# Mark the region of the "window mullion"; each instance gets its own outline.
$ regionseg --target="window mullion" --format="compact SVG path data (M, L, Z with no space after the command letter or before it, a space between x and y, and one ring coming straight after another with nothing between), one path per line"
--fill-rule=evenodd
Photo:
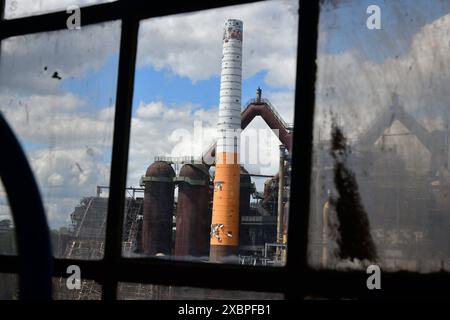
M125 193L128 158L130 128L132 109L132 101L134 85L136 53L138 36L139 22L138 18L132 15L128 15L122 19L119 62L114 129L110 184L110 189L106 230L104 259L107 264L115 261L121 257ZM103 295L103 299L115 299L117 280L110 277L104 282ZM112 272L109 274L116 274Z
M288 298L293 298L298 295L302 283L301 278L305 275L307 268L307 254L310 190L311 165L315 92L317 44L319 9L318 1L300 1L299 10L298 38L295 113L294 121L296 129L294 133L293 146L294 153L292 159L291 193L297 201L292 201L290 207L288 233L289 240L286 266L288 273L293 281L289 282Z
M0 0L0 20L1 22L4 18L5 6L5 1L7 0Z

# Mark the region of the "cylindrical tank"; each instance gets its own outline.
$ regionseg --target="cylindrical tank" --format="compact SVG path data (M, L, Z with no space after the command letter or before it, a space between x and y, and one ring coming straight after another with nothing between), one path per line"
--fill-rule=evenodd
M210 202L210 194L209 189L210 179L208 167L202 164L186 164L181 168L179 176L181 181L178 186L178 198L176 222L176 237L175 256L195 256L197 257L209 255L209 251L211 216L209 208Z
M171 254L172 240L172 224L174 205L174 181L175 173L170 164L158 160L148 167L145 178L144 204L142 238L142 248L145 254L150 255L162 254L167 255Z
M253 187L251 182L251 178L247 170L242 166L241 165L240 178L240 205L239 209L240 213L240 216L247 215L249 214L250 210L250 197L253 191Z

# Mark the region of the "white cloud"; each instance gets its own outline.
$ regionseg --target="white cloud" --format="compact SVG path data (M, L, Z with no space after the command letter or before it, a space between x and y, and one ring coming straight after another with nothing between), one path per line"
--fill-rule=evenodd
M74 149L67 149L39 150L28 152L29 158L43 198L49 221L51 226L58 226L67 222L70 214L82 197L91 196L95 193L95 187L98 185L108 185L110 170L110 161L104 161L102 152L96 148L79 148ZM105 157L109 160L109 154Z
M147 105L142 102L140 102L136 112L138 117L146 119L149 119L160 118L162 114L164 107L162 103L163 102L156 102L148 104Z
M220 59L222 47L223 22L230 17L244 20L244 38L243 69L244 79L262 71L268 71L265 80L268 85L293 88L295 83L298 17L296 0L276 0L257 3L152 19L142 22L140 30L137 66L151 65L158 70L166 68L175 75L188 77L193 81L203 80L220 74ZM113 22L91 26L85 26L79 31L64 30L10 38L2 41L2 56L0 68L0 77L1 91L28 94L32 92L42 94L58 92L60 81L52 77L55 71L63 79L84 77L90 71L99 69L104 63L106 58L118 52L120 40L120 22ZM13 11L17 16L39 11L44 11L67 6L69 1L28 1L17 1L17 9ZM77 0L81 5L99 2L95 0ZM11 6L6 3L6 11Z
M139 66L151 65L158 70L166 68L175 74L188 77L193 81L204 80L214 75L220 75L220 58L222 54L222 43L223 23L229 18L235 18L243 20L244 24L243 71L244 79L264 70L268 71L265 80L267 84L276 87L280 86L293 88L295 84L298 16L297 11L297 1L284 1L270 1L259 3L198 12L193 14L179 15L147 20L141 24L137 62Z
M61 150L57 149L28 151L27 154L40 190L47 216L48 221L51 227L55 228L60 226L67 225L70 219L69 215L82 197L94 195L96 185L108 185L110 169L109 161L103 161L103 156L98 149L91 151L81 148L79 149L69 149ZM7 201L6 194L0 184L0 219L7 218L12 218ZM26 189L24 189L24 199L26 196Z
M106 107L97 111L89 108L84 100L70 93L50 95L39 95L35 94L25 97L10 95L0 95L0 110L12 127L25 149L42 194L49 222L52 227L56 227L67 224L69 216L82 197L94 194L96 185L108 185L112 141L114 106ZM6 198L0 194L1 202Z
M49 148L66 146L70 148L91 145L100 145L104 146L111 145L112 141L113 119L114 109L110 107L103 109L97 113L90 108L87 108L86 103L83 99L70 93L54 95L33 95L26 97L7 95L0 95L0 109L4 114L23 143L30 142L37 144L45 144Z
M90 84L89 75L103 66L108 57L118 52L120 23L86 27L76 32L66 30L11 38L3 41L0 68L0 109L11 124L25 147L42 193L50 224L54 227L66 224L70 213L82 197L95 194L96 185L109 185L114 106L90 107L86 99L73 93L66 93L61 87L61 81L52 77L55 71L63 79L81 79ZM261 3L148 20L141 25L138 64L142 66L149 64L158 69L164 68L179 76L186 76L194 82L220 74L221 43L223 22L228 18L241 18L244 22L244 77L249 77L261 71L267 71L265 80L268 85L292 89L294 85L297 30L296 1L270 1ZM141 176L158 155L183 156L187 155L198 156L211 144L216 134L218 107L206 109L201 106L187 103L182 105L168 105L161 101L146 101L139 104L133 116L130 147L128 184L137 186ZM260 135L258 144L261 145L259 160L271 160L263 168L249 166L250 171L273 174L277 169L272 160L278 158L278 145L266 135ZM286 119L292 118L293 91L273 92L265 92ZM52 2L32 3L34 5L19 14L27 14L38 8L43 11L52 9ZM257 129L267 128L259 118L249 127ZM191 137L187 144L182 140L184 132Z
M340 54L322 54L319 46L318 67L316 127L321 128L326 132L329 127L330 111L339 116L347 132L354 136L358 133L364 131L372 121L391 105L391 92L397 92L402 103L406 110L412 114L430 130L442 129L450 115L450 100L448 96L448 84L450 80L450 57L448 53L450 45L450 15L446 15L423 27L413 38L410 49L404 56L389 58L380 63L367 60L363 52L355 48ZM373 50L389 50L384 43L377 43ZM325 33L330 30L321 30Z
M54 173L50 175L47 180L50 187L57 187L62 185L64 179L62 175L57 173Z
M107 58L119 51L120 35L120 22L109 22L91 26L86 26L78 31L65 30L14 37L3 40L1 44L0 77L0 93L29 95L34 94L54 94L60 92L60 81L66 79L83 78L90 72L97 70L105 64ZM61 80L53 77L56 71Z
M191 104L181 105L166 105L160 101L156 101L148 103L140 102L132 120L129 157L128 180L127 184L137 186L139 182L139 178L144 174L146 169L154 160L154 156L194 156L199 157L202 151L206 149L214 138L216 131L215 125L217 121L217 108L205 109Z

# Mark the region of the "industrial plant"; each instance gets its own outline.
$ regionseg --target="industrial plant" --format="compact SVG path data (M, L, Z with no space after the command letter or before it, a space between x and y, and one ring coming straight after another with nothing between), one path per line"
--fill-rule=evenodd
M262 97L262 88L257 88L256 97L241 107L243 22L231 19L226 21L224 29L218 129L218 139L198 158L157 156L143 173L139 188L127 188L123 240L123 255L127 257L156 256L165 259L188 259L201 262L236 263L257 266L283 266L286 262L289 201L291 186L291 163L293 126L284 121L270 101ZM356 178L355 192L361 200L370 223L369 234L377 248L377 262L385 268L418 270L423 271L450 268L450 200L450 175L449 130L430 131L406 111L398 96L393 94L392 103L365 131L352 141L345 141L349 149L345 164ZM317 267L335 268L339 266L339 242L333 234L339 233L343 224L353 222L340 220L337 227L333 223L333 199L343 194L335 184L336 168L331 141L328 137L322 140L315 138L314 145L311 192L309 249L310 263ZM108 198L101 195L108 186L98 186L96 196L84 198L71 214L72 223L69 234L59 243L61 257L77 259L101 259L103 255ZM279 132L279 169L270 176L251 174L240 162L240 134L258 115L270 128ZM120 283L118 296L126 299L185 298L218 298L209 291ZM56 279L56 298L69 299L96 299L101 297L100 286L91 281L83 281L81 290L66 290L64 279ZM425 158L415 162L408 154L420 148ZM263 190L257 190L254 181L255 177L266 178ZM252 298L265 298L264 293L252 294ZM307 208L302 208L302 212L291 212L291 214L307 214ZM400 132L389 133L393 127L401 128Z
M292 138L293 126L286 123L267 99L262 98L262 90L257 88L256 97L248 102L241 112L241 103L243 22L231 18L225 22L224 32L218 127L218 139L198 158L157 156L144 173L140 181L141 188L127 188L123 241L123 255L128 257L135 256L157 256L163 258L188 259L197 261L270 266L282 266L285 262L287 246L287 231L289 200ZM64 258L82 259L102 259L108 198L101 195L108 186L97 186L97 196L83 198L71 215L72 223L69 234L59 242L59 247L63 247L61 254ZM261 117L272 130L277 130L281 144L279 170L272 176L250 174L240 162L240 134L257 116ZM143 298L156 297L172 298L181 295L163 287L119 284L119 293L128 298ZM57 299L95 299L100 297L100 287L91 281L83 281L81 290L66 290L64 278L55 281ZM252 177L267 178L263 190L257 191ZM196 296L192 289L186 291L184 298ZM258 293L259 298L264 298L264 294Z

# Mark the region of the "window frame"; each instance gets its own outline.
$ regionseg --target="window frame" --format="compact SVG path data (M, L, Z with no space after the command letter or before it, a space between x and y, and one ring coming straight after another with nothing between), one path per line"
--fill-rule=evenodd
M362 297L449 296L450 273L442 271L428 274L400 271L382 273L382 289L380 293L368 290L366 286L367 274L363 271L344 272L333 270L316 270L308 265L308 235L311 164L315 94L317 46L319 14L319 0L299 0L301 7L299 11L296 85L295 94L295 128L293 142L291 193L297 195L290 205L288 235L289 233L289 247L286 266L272 268L222 264L210 264L182 261L165 260L150 257L128 258L122 256L122 232L124 213L126 182L134 85L139 24L141 20L152 18L262 1L260 0L202 0L196 1L168 0L156 6L154 2L139 0L131 1L119 0L115 2L86 6L81 9L82 26L117 20L121 21L120 45L110 181L104 257L100 260L85 260L53 258L54 277L66 277L67 266L74 264L80 266L83 278L94 280L102 286L102 300L116 300L118 282L129 282L164 285L275 292L285 293L285 299L300 299L311 296L332 297ZM5 0L0 0L0 41L9 37L41 32L65 30L68 14L64 11L7 20L3 19ZM0 273L18 273L18 256L0 255ZM218 277L223 281L210 281Z

